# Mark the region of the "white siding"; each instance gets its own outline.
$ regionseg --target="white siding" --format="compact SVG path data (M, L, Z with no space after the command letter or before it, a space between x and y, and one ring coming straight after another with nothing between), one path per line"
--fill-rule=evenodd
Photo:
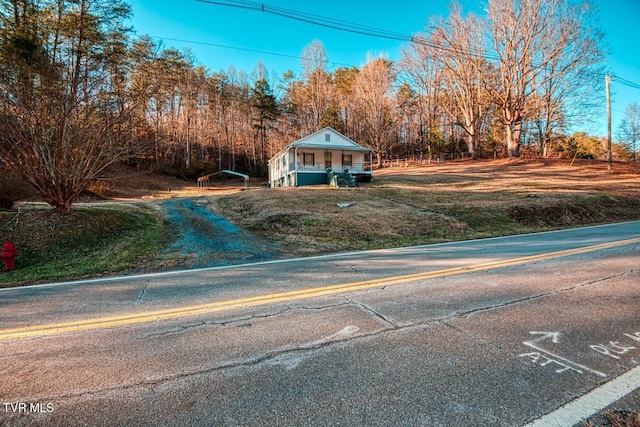
M287 157L287 152L282 152L275 157L270 160L269 165L269 181L271 186L277 186L276 183L281 179L285 177L288 172L289 163Z

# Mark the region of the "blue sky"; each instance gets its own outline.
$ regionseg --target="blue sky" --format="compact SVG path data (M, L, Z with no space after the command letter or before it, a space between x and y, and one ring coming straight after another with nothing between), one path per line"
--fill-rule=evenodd
M368 55L383 55L393 60L400 58L403 42L350 33L297 21L266 13L205 3L194 0L128 0L134 15L131 22L136 32L162 38L165 47L190 48L199 62L212 71L228 70L229 65L250 74L258 61L262 61L270 73L280 76L289 69L299 75L301 70L299 58L304 48L314 40L322 41L326 49L329 61L341 65L360 66L366 62ZM306 2L290 0L268 0L266 5L317 15L408 35L424 30L431 17L447 15L450 0L401 0L378 2L367 0L324 0L320 2ZM637 28L640 17L640 0L591 0L599 12L601 28L605 31L605 40L611 52L609 64L612 73L640 85L640 33ZM632 101L640 102L640 91L614 82L612 86L613 97L612 108L614 139L618 124L627 105ZM485 0L458 0L465 10L483 14ZM585 131L601 135L606 135L606 111L603 104L603 116L601 121Z

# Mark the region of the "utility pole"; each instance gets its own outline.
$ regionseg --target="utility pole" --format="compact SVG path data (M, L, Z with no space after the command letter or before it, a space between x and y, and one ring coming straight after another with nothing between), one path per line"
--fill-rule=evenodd
M608 134L607 139L608 161L608 170L611 171L612 169L612 147L611 124L611 111L610 88L610 75L607 74L605 77L606 79L606 90L607 112L607 130Z

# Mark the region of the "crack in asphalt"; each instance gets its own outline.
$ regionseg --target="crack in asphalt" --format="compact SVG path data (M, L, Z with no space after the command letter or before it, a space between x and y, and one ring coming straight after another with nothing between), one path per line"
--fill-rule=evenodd
M392 329L397 329L401 327L401 326L392 321L382 314L367 305L366 304L354 301L350 301L350 304L360 308L364 311L372 316L377 319L381 321Z
M0 355L0 360L7 358L13 358L17 356L19 356L31 354L31 352L29 351L25 351L21 352L11 353ZM9 368L7 369L0 369L0 375L5 371L11 369Z
M143 338L151 338L181 333L191 329L195 329L205 327L238 327L249 326L244 324L249 321L276 317L298 311L317 310L323 310L353 305L349 302L342 303L339 303L327 305L308 307L309 306L287 306L282 310L275 312L264 314L259 314L237 318L229 320L216 322L217 321L204 321L180 326L170 330L145 335Z
M145 283L145 284L141 290L136 302L138 304L142 303L143 300L145 296L148 283Z
M476 314L513 305L531 301L547 297L572 291L584 287L610 280L614 278L621 277L634 272L634 270L631 270L624 272L586 282L577 284L572 286L541 293L539 294L504 302L485 307L481 307L474 309L465 311L439 320L449 320L453 318L466 316L468 318Z
M501 351L506 351L504 347L497 343L470 333L463 329L456 327L448 322L462 318L469 318L477 313L488 312L494 310L544 298L569 292L581 288L600 283L605 282L611 279L635 273L639 269L631 269L631 270L589 281L581 283L571 286L527 297L479 308L458 313L442 318L436 321L450 328L477 342L491 345ZM513 355L517 355L517 352L507 352Z
M149 338L153 338L172 335L182 333L186 331L206 327L214 327L214 328L231 326L237 323L236 327L243 327L242 323L245 323L250 320L267 318L279 315L287 311L287 310L281 312L262 315L257 315L239 318L227 321L222 321L218 322L214 321L204 321L196 323L181 325L179 327L161 332L144 335L143 339Z
M74 399L113 392L122 391L143 387L154 386L191 377L196 375L200 375L232 369L255 366L281 357L298 353L304 353L318 350L357 339L368 338L378 335L388 330L384 329L375 333L365 334L355 337L350 337L346 335L335 334L331 337L347 337L331 341L317 340L311 343L294 347L289 347L260 354L254 357L221 364L205 368L178 373L155 379L150 379L141 381L134 383L108 387L91 390L84 390L73 393L59 395L32 397L21 397L23 401L48 400L54 399L57 401L68 399Z

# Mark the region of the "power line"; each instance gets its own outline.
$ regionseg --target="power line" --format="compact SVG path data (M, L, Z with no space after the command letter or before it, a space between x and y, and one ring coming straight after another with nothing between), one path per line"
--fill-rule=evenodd
M233 46L204 42L182 39L166 37L160 36L148 35L148 37L161 40L166 40L179 42L184 43L194 44L215 47L234 50L244 51L249 52L283 57L301 60L302 57L294 55L266 51L254 49L244 48ZM345 64L337 62L331 61L327 61L327 63L336 66L354 67L350 64Z
M474 58L479 58L496 61L500 59L497 55L486 54L480 54L453 47L446 46L428 41L425 37L413 36L391 31L321 16L288 9L282 8L245 0L197 0L199 2L267 13L311 24L342 31L363 35L418 44L442 51Z
M267 13L312 24L334 29L370 36L403 41L411 41L411 37L404 34L335 19L289 9L282 8L245 0L228 0L224 1L206 0L197 0L204 3L224 6L256 11Z
M623 85L636 89L640 89L640 84L635 83L628 80L615 75L611 75L612 79L617 82Z
M408 42L421 45L438 50L471 58L479 58L491 61L501 61L501 57L496 54L484 53L480 54L475 52L431 42L425 36L409 36L405 34L327 17L279 7L272 6L262 3L246 0L196 0L203 3L261 12L337 30L375 37ZM214 46L295 58L302 58L289 55L241 48L210 44ZM640 89L640 85L612 75L618 82L633 88ZM532 64L533 68L541 69L547 66L539 64ZM353 66L334 62L327 62L336 65ZM206 44L208 43L193 42L193 43Z

